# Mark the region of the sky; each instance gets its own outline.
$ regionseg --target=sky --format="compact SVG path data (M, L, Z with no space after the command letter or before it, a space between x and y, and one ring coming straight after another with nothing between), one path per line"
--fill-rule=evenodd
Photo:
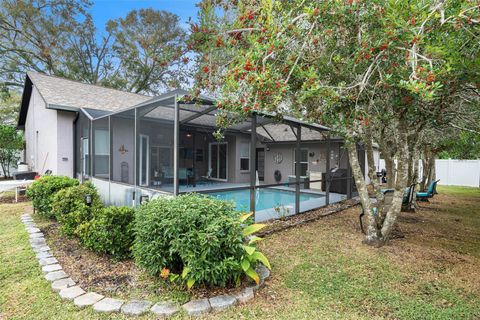
M91 12L94 22L98 29L103 31L107 21L111 19L115 19L121 17L125 17L128 12L134 9L149 8L153 8L159 10L165 10L177 14L180 18L181 23L186 29L188 26L188 17L196 18L197 7L195 5L199 0L94 0Z

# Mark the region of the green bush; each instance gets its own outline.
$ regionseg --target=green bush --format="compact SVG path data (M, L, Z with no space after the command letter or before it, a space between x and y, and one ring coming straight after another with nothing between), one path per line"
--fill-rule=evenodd
M82 244L86 247L95 251L111 255L116 259L120 260L131 256L131 249L134 239L134 224L135 210L128 207L107 207L95 212L93 219L79 226L78 231Z
M86 183L62 189L55 194L52 199L52 213L60 224L60 231L64 234L69 236L76 235L77 227L83 223L93 219L94 213L103 207L101 200L94 186L89 182ZM85 198L88 193L91 197L92 201L91 205L87 205L85 199Z
M242 223L232 203L226 202L195 194L189 194L170 199L164 198L153 200L137 209L135 225L136 236L133 252L137 263L153 274L182 274L182 279L186 280L189 288L193 283L211 285L225 285L238 282L242 273L241 261L244 251L243 246Z
M35 181L27 190L27 194L28 198L32 200L32 204L35 209L37 213L45 217L54 218L51 205L52 205L53 197L59 190L73 186L78 185L80 181L64 176L58 176L46 175Z

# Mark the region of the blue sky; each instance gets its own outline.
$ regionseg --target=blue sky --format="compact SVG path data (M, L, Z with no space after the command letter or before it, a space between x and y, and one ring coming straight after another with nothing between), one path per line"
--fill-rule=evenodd
M176 14L180 17L181 24L186 28L188 27L187 23L189 17L196 18L197 7L195 5L199 0L94 0L91 11L95 24L100 31L104 30L105 25L108 20L126 16L128 12L134 9L149 8L153 8L159 10L164 10L172 12Z

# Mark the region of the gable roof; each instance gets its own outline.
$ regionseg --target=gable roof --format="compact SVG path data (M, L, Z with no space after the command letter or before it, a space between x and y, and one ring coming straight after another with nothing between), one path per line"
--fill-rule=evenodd
M144 95L132 93L71 80L35 72L28 72L26 77L18 125L19 129L24 127L33 85L35 86L46 103L48 108L53 109L72 111L79 111L81 108L113 112L122 109L150 100L152 97Z

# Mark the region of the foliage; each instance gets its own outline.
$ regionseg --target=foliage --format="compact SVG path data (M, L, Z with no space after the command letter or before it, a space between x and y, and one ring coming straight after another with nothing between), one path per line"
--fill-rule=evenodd
M456 137L450 137L443 142L443 150L439 154L439 159L480 159L480 134L471 132L459 132Z
M7 125L16 125L19 113L20 102L21 98L17 92L10 92L6 90L2 94L0 91L0 124Z
M116 259L122 259L130 257L131 253L131 249L134 239L134 224L135 210L128 207L113 207L113 206L94 211L93 218L79 226L78 232L82 245L95 251L111 255Z
M455 108L461 91L478 92L478 67L466 70L472 61L478 61L478 22L479 7L472 2L463 0L443 2L432 0L418 2L390 1L263 1L203 0L199 20L191 24L192 34L189 44L198 51L197 93L205 90L216 93L220 98L217 105L221 110L217 116L217 124L223 129L250 116L255 112L267 112L280 118L287 115L325 124L345 140L364 212L369 212L368 243L381 245L387 241L400 210L403 190L407 185L417 135L426 128L447 126L453 119L442 115ZM381 189L374 177L373 142L377 142L383 154L397 160L394 199L387 212L380 212L377 219L371 215L373 204L369 197L365 180L358 159L356 144L363 143L369 162L369 175L377 195L377 202L382 203L384 199Z
M151 9L133 10L124 18L108 21L104 32L98 31L104 26L95 26L90 11L92 2L87 0L67 0L63 1L49 0L5 0L0 2L0 47L2 54L0 58L0 89L5 88L10 90L17 87L23 87L26 71L35 71L81 81L134 92L157 93L173 81L177 84L184 81L185 70L181 66L188 64L188 58L183 56L185 47L183 40L184 32L180 26L179 17L171 13Z
M20 158L19 153L23 148L24 144L23 140L23 136L21 132L18 132L14 126L0 124L0 165L3 172L6 177L10 177L10 168L15 165Z
M50 218L55 218L52 210L53 198L56 193L62 189L78 185L79 181L77 179L73 179L65 176L46 175L33 182L26 192L28 198L32 200L32 204L38 214Z
M180 279L190 287L195 284L204 285L219 285L223 286L238 282L242 273L241 261L245 254L243 240L244 234L250 234L250 228L244 232L241 220L232 203L194 194L176 197L172 199L162 198L151 201L138 209L135 222L136 237L134 245L134 255L137 263L153 274L159 274L163 277L169 277L173 280Z
M180 25L178 16L169 12L149 9L134 10L128 13L126 17L108 21L108 29L116 39L112 48L113 52L120 62L120 67L122 87L129 91L135 92L158 93L161 88L176 87L186 82L185 67L189 60L184 54L186 49L185 44L185 33Z
M78 235L77 228L82 224L91 220L96 214L98 210L102 209L103 205L98 194L98 193L93 184L89 182L82 184L73 186L59 190L52 198L52 214L60 224L60 229L62 233L69 236ZM93 203L90 205L86 204L86 195L90 195Z

